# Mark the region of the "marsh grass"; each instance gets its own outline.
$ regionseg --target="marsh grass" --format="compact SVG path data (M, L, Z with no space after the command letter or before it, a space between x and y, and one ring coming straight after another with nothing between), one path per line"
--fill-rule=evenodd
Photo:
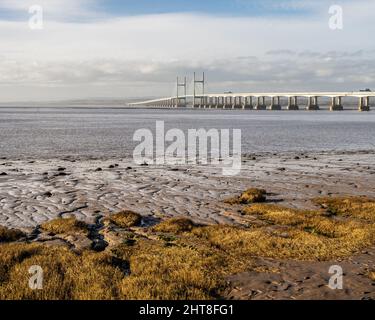
M40 227L43 231L53 234L74 234L78 233L82 234L87 234L88 232L88 228L87 224L82 221L77 220L75 217L71 217L67 218L58 218L42 224Z
M277 272L277 270L262 270L254 264L254 257L264 257L312 261L333 259L346 257L375 243L375 222L372 218L374 201L366 198L348 198L346 199L316 199L315 203L322 203L322 209L313 211L298 210L265 204L244 205L242 211L245 216L250 215L265 222L244 227L228 225L200 226L195 225L190 220L182 218L165 221L152 228L144 228L142 236L135 235L136 240L130 245L125 242L111 247L100 253L87 250L79 255L64 247L49 247L41 244L13 243L0 245L0 299L188 299L209 299L218 298L225 287L225 276L252 269L264 272ZM40 265L44 271L44 289L35 291L28 288L28 268L33 265ZM133 215L124 214L110 217L124 228L124 240L137 231L128 229L130 225L139 224L139 219ZM50 222L45 230L58 233L75 231L82 232L85 228L72 222ZM335 211L335 216L329 212L333 207Z
M142 220L142 216L132 211L127 210L114 214L107 218L107 221L109 221L121 228L128 228L140 225L140 224Z
M24 237L25 237L25 235L22 231L15 229L9 229L5 227L1 226L0 227L0 243L3 242L11 242L19 240Z
M175 233L188 232L192 230L195 226L195 225L190 219L184 218L174 218L167 220L157 225L153 228L153 231L157 232L170 233Z
M345 197L331 198L325 197L327 198L319 198L314 200L314 202L324 208L328 214L346 217L356 218L364 220L373 223L375 222L375 199L370 199L366 197Z
M340 219L327 215L324 210L310 211L290 209L280 206L264 204L258 204L246 207L242 210L243 214L255 216L267 222L266 227L241 228L230 226L212 226L196 229L192 231L198 236L223 250L235 251L237 256L260 256L273 258L307 260L328 260L349 255L375 242L375 223L368 223L368 221L360 221L355 218L365 216L367 220L371 218L370 210L363 214L355 203L350 205L350 201L339 201L335 202L338 212L344 211L347 219ZM361 198L361 208L372 208L373 200Z
M261 203L266 201L266 190L254 188L252 188L247 190L240 195L235 197L224 200L224 202L232 205L235 204L246 204L257 203Z

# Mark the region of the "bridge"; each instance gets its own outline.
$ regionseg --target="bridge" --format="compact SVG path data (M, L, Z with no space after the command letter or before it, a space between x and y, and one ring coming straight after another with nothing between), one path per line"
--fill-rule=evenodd
M375 92L368 91L348 92L261 92L210 94L204 93L205 80L203 74L203 80L196 80L194 73L194 95L186 95L186 79L182 85L177 78L177 96L139 102L128 104L133 107L140 106L145 106L165 108L197 108L220 109L265 110L282 110L284 109L281 103L281 98L287 99L286 110L299 110L301 107L299 103L300 98L307 99L307 103L303 108L307 110L320 110L319 98L330 98L329 111L339 111L344 110L343 101L346 98L358 98L358 111L370 111L370 98L375 98ZM196 84L202 84L203 91L200 96L196 94ZM179 87L184 87L184 95L180 97L179 92ZM268 99L269 103L265 103Z

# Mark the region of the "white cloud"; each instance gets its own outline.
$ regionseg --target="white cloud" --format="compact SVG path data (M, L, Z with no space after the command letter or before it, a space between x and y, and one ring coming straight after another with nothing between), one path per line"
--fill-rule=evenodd
M105 96L170 95L176 75L190 74L195 70L207 70L211 90L278 90L315 88L320 89L344 89L371 83L375 79L374 44L370 40L375 32L375 23L369 12L375 12L375 2L362 0L352 4L344 3L344 31L333 31L328 28L328 4L319 3L319 13L311 16L265 17L230 17L190 14L149 15L106 19L76 23L46 18L44 31L29 31L27 21L0 21L0 100L11 100L92 97ZM57 16L65 8L84 14L89 12L86 7L94 5L95 1L53 0L53 10ZM2 0L0 7L21 11L23 7L16 1Z

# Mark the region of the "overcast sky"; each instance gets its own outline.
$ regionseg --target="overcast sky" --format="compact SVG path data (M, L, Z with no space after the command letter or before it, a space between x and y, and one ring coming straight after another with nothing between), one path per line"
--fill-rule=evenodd
M375 89L375 0L344 0L340 1L320 0L307 1L289 0L134 0L0 0L0 101L27 101L102 98L116 98L167 96L175 94L175 79L177 75L191 78L194 71L206 71L209 92L242 91L356 90L369 87ZM29 26L29 7L35 4L42 5L44 21L42 30L32 30ZM333 5L341 5L343 9L343 30L332 30L329 26L329 8Z

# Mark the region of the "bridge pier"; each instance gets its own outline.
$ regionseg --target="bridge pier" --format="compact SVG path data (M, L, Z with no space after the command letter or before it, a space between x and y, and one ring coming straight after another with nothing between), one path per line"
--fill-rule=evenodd
M342 101L342 97L332 97L332 103L331 101L330 111L341 111L343 110Z
M299 110L298 101L298 97L296 96L294 97L288 97L288 105L287 109L290 110Z
M370 101L369 97L360 97L359 100L359 111L361 112L370 111Z
M224 109L229 109L227 108L231 109L233 106L233 102L232 104L233 97L227 97L225 98Z
M240 96L236 97L234 97L234 102L232 106L232 109L242 109L243 107L242 101L242 97Z
M219 108L224 108L224 98L222 97L217 97L217 102L216 106L217 110Z
M243 109L247 109L252 110L253 108L253 97L251 96L247 97L245 97L244 100Z
M266 110L265 98L264 96L262 97L257 97L257 103L255 107L255 110Z
M282 110L280 103L280 97L278 96L276 97L271 97L271 104L269 109L272 110L278 110L276 111ZM276 103L275 101L276 99Z
M315 111L320 110L320 108L318 104L318 97L314 96L316 97L308 97L308 104L306 108L306 110L311 111Z

